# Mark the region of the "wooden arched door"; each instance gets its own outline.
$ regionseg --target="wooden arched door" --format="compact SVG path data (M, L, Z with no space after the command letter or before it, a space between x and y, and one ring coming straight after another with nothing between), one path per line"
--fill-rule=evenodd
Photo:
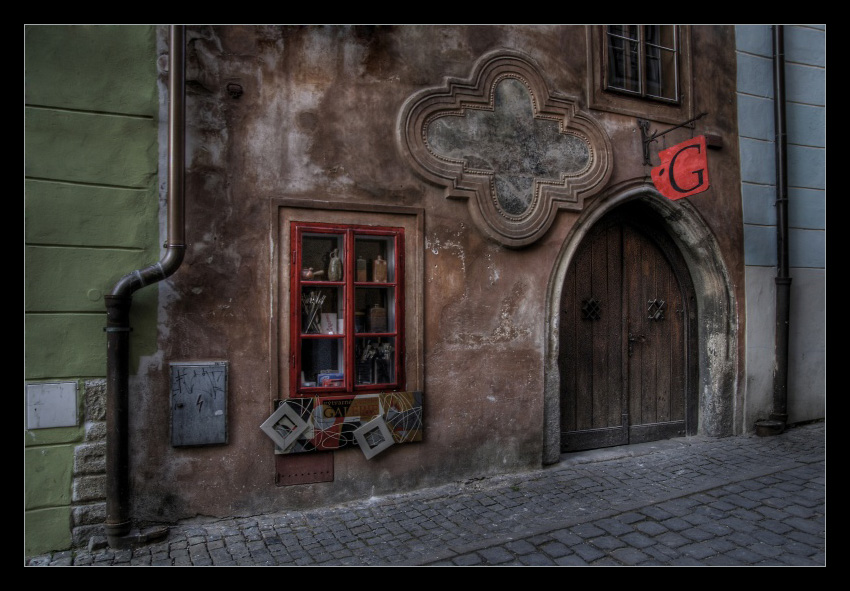
M694 369L695 307L692 284L681 254L663 230L639 206L627 206L605 217L592 228L579 247L564 281L560 329L561 451L575 451L650 441L692 434L696 429L696 417Z

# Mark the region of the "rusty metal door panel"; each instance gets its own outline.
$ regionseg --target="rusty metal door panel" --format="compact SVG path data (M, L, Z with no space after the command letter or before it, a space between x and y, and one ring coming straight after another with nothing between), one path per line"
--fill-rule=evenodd
M294 454L275 454L275 482L278 487L293 485L334 481L334 459L333 452L315 452L317 453Z

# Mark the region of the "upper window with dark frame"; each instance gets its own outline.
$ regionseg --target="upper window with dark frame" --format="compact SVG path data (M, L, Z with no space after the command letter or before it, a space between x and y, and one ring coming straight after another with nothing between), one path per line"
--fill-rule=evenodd
M670 103L678 103L680 99L678 71L678 34L676 25L607 25L605 35L606 69L605 86L607 90Z

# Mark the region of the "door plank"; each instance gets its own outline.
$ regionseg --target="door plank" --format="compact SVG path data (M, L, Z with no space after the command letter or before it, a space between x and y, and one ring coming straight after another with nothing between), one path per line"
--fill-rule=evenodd
M642 421L642 410L641 403L643 388L642 377L639 372L631 371L631 367L638 367L642 364L643 356L643 346L639 341L628 341L630 337L638 338L642 333L642 325L640 321L642 306L640 302L640 290L642 273L641 252L640 243L636 240L634 231L628 225L624 229L624 255L626 280L625 284L624 307L627 324L626 332L624 336L627 341L627 370L629 407L629 423L638 423Z
M605 230L595 232L591 242L591 257L592 263L591 294L600 301L601 309L601 317L597 320L589 321L593 332L593 370L592 375L593 389L592 428L598 429L619 425L619 420L611 425L608 421L608 409L610 396L608 378L608 350L609 336L607 328L607 320L615 313L616 309L612 304L608 290L607 243Z
M671 355L675 344L671 343L672 325L677 321L675 316L671 316L669 306L675 282L670 269L663 255L656 249L657 254L656 299L664 301L663 316L658 320L649 320L658 335L656 365L656 405L655 422L665 422L671 420L670 413L670 391ZM675 347L681 347L681 343L676 343Z
M577 321L576 342L577 357L576 368L576 386L575 397L576 419L576 430L593 429L593 321L581 318ZM581 248L576 254L576 300L574 304L581 309L582 302L592 297L592 266L591 253L588 248Z
M647 318L647 306L649 301L654 298L656 293L657 257L656 251L642 234L635 232L635 238L640 244L642 277L641 278L639 326L641 334L645 335L645 341L639 344L642 352L641 364L637 366L633 365L630 371L639 371L641 376L641 420L631 423L652 423L656 421L657 383L656 377L657 371L657 352L660 342L654 323L650 323Z
M607 420L608 426L625 425L625 420L623 416L626 411L627 396L622 377L623 331L622 298L623 269L622 250L622 226L618 224L609 226L606 231L607 281L608 303L609 313L604 317L608 356L606 377L609 402Z

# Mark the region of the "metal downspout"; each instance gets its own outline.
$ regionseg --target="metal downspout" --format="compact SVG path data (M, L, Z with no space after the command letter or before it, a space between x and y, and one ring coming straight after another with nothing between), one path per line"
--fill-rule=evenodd
M113 548L126 547L138 542L144 542L167 533L167 528L145 533L131 530L129 503L129 353L130 311L133 293L143 287L163 280L175 272L182 262L185 252L184 195L185 143L185 27L171 25L169 33L169 93L168 126L167 233L166 251L162 259L154 265L131 272L118 281L110 294L105 296L107 312L107 379L106 520L105 524L108 543Z
M775 151L777 184L776 212L777 216L777 275L775 279L776 291L775 348L773 395L773 409L770 415L770 420L757 422L756 426L758 435L775 435L783 432L787 424L788 359L790 324L790 296L791 280L789 269L788 224L787 137L786 127L784 27L780 25L772 26L773 42Z

